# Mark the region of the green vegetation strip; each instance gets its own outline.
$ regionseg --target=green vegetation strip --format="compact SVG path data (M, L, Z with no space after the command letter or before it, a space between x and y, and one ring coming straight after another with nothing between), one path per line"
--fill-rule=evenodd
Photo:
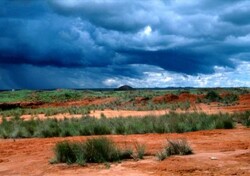
M215 100L219 100L214 96L218 96L208 92L215 92L216 94L225 93L240 95L245 94L250 92L250 88L217 88L219 89L213 88L196 88L198 89L192 88L194 89L182 89L154 90L150 90L144 89L146 90L123 91L111 91L113 90L108 91L102 90L104 91L98 90L95 91L91 90L80 90L62 89L47 91L36 91L26 90L10 91L6 91L0 92L0 103L23 102L41 102L45 103L56 102L63 102L71 100L79 100L85 98L94 98L115 97L122 101L128 101L133 100L137 97L142 97L150 99L153 97L162 95L169 94L179 95L180 93L203 94L212 94L207 97L208 101ZM231 102L230 98L229 99Z
M234 127L234 121L236 121L249 126L249 120L250 111L240 114L231 114L233 115L225 114L209 115L201 113L190 113L182 114L172 113L157 117L153 116L137 117L131 117L107 118L104 116L100 119L84 116L81 118L76 118L60 120L54 119L24 121L17 117L10 120L3 119L2 123L0 125L0 138L18 138L41 137L61 137L70 136L93 135L122 134L134 134L157 133L170 133L175 132L179 133L202 130L219 129L229 129Z
M31 115L35 116L39 114L45 114L45 116L52 116L54 115L67 113L72 114L84 114L82 115L89 114L90 112L90 110L94 109L93 107L89 106L82 106L80 107L72 106L70 107L55 107L43 108L31 109L23 108L19 108L8 110L0 111L0 116L5 117L18 117L22 115Z

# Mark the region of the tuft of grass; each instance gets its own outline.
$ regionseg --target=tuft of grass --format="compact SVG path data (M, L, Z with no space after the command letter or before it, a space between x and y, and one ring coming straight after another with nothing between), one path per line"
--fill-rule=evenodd
M117 147L113 141L105 137L99 137L97 138L88 139L84 142L73 142L65 141L57 143L54 149L55 156L56 157L51 160L50 161L51 164L56 163L67 163L69 164L76 163L80 165L84 165L87 163L105 163L117 161L124 159L127 159L132 158L133 151L129 150L122 150Z
M186 155L193 154L193 150L192 149L189 145L185 139L178 139L174 140L167 140L167 144L166 145L162 151L156 153L156 156L159 161L161 161L168 157L169 157L173 155Z
M233 115L233 118L236 122L241 123L241 124L247 126L245 127L250 127L250 111L246 111L245 113L237 113Z
M109 162L105 162L104 165L106 169L110 169L111 166Z
M86 163L86 159L85 155L86 151L83 143L77 142L72 142L64 141L56 144L54 151L56 157L49 162L56 163L65 163L69 164L76 163L80 165L85 165Z
M76 161L76 156L74 148L73 150L73 144L67 141L65 141L57 143L54 150L55 152L56 157L56 161L62 163L69 163L67 164L75 163ZM74 146L75 147L76 147L76 143ZM80 148L80 146L77 147Z
M193 151L191 147L189 145L185 139L178 139L176 140L168 140L168 144L166 145L165 150L167 156L176 155L188 155L193 153Z
M134 158L137 159L143 159L145 154L146 148L147 147L143 144L141 144L137 142L135 144L135 153L136 151Z
M120 152L119 150L112 141L104 137L102 137L98 138L88 139L85 143L86 157L86 161L89 162L97 163L110 162L116 161L120 159Z
M231 93L226 95L222 98L221 102L225 104L225 105L229 105L234 103L239 100L239 96L236 94Z
M130 148L129 148L122 150L120 153L120 158L121 160L126 159L134 158L133 157L133 153L134 153L132 149Z
M157 152L156 155L157 159L160 161L162 161L167 158L167 155L165 151L159 151L161 152Z
M210 102L217 102L221 100L221 98L217 92L212 90L210 91L206 94L205 99L206 99Z

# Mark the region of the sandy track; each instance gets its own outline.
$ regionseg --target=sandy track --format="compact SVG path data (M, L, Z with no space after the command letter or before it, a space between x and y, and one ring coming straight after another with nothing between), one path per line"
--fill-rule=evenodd
M103 164L90 164L84 167L74 165L70 166L63 164L50 165L48 161L53 157L53 153L52 149L56 142L64 140L84 140L88 137L51 138L43 139L32 138L34 139L19 139L14 142L13 140L0 140L0 175L56 175L138 175L224 175L250 175L250 129L240 127L236 129L228 130L217 130L193 132L178 134L155 134L133 135L109 135L108 137L113 139L118 144L122 146L127 145L132 145L137 142L146 144L148 156L143 160L137 162L130 160L112 164L108 170ZM154 154L161 149L167 139L174 139L177 138L186 138L194 150L195 154L187 156L177 156L171 157L161 162L156 160ZM211 160L211 157L216 157L218 160Z
M200 104L195 107L188 110L184 110L184 111L179 109L175 111L172 111L168 109L162 110L139 111L127 110L108 110L110 109L104 110L96 110L89 112L89 116L97 118L100 118L102 114L106 116L107 118L124 117L131 117L129 116L136 117L142 117L150 115L155 116L160 116L166 114L170 112L183 113L190 113L194 112L201 113L212 114L227 113L242 112L242 110L238 111L240 110L236 108L231 108L227 107L219 108L217 106L213 106L204 104ZM65 114L60 114L49 116L44 115L46 114L28 115L21 115L21 119L26 120L37 119L41 119L41 120L49 118L54 118L60 120L65 119L76 118L80 118L84 115L80 114L75 114L63 113ZM249 106L244 109L245 110L250 110ZM2 120L2 119L0 115L0 124ZM9 119L10 117L6 118Z

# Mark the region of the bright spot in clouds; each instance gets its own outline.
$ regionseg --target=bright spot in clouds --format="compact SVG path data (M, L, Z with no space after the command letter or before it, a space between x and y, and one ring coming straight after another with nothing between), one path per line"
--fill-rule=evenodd
M149 25L145 27L142 34L144 36L149 36L151 34L152 30L152 29Z

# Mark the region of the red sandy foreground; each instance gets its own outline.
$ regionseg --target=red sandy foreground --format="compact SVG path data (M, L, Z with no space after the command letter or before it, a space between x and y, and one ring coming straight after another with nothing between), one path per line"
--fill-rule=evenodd
M216 130L192 132L180 134L173 133L171 134L154 134L132 135L108 135L107 137L113 139L118 145L125 146L133 145L136 142L142 143L146 145L147 156L142 160L138 161L130 160L123 161L120 163L112 163L108 169L104 164L88 164L84 166L61 164L50 164L49 161L53 156L53 148L56 142L64 140L78 140L76 141L86 140L87 137L50 138L40 139L36 138L28 139L18 139L14 141L12 139L4 140L0 140L0 175L32 175L36 176L47 175L95 175L112 175L110 176L123 175L135 176L146 175L221 175L250 175L250 129L238 125L236 129L226 130ZM186 138L194 150L194 154L186 156L173 156L162 161L158 161L154 154L161 150L167 139L175 139L177 138Z

